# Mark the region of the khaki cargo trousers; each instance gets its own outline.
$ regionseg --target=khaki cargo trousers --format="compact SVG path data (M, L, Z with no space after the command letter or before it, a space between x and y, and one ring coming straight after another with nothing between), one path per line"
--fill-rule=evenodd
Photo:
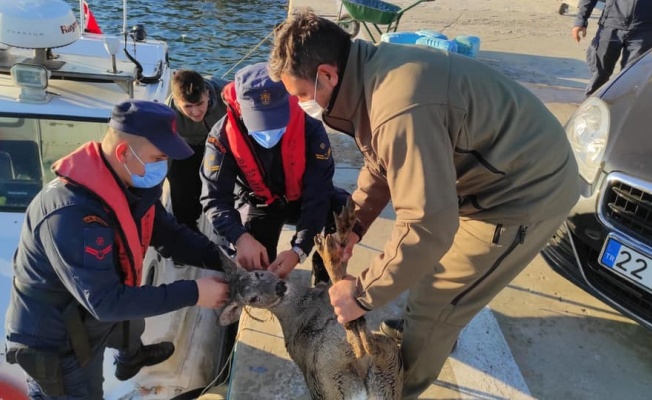
M460 332L473 318L480 311L531 262L566 218L565 214L527 225L505 226L460 217L460 225L451 248L435 267L434 273L420 279L418 283L409 289L405 318L405 322L401 348L405 364L403 399L416 399L438 376Z

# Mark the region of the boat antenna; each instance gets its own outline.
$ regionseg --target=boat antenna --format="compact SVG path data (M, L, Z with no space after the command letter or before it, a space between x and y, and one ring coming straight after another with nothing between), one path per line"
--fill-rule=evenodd
M79 30L80 28L82 34L84 33L85 29L85 21L84 4L84 0L80 0L79 3L80 23L80 25Z
M157 67L155 75L151 76L145 76L143 73L143 68L139 61L128 52L128 41L129 33L127 30L127 0L123 0L123 26L124 46L123 50L126 56L136 67L136 81L142 83L155 83L159 81L163 71L163 66L160 61ZM134 43L134 52L135 54L137 37L138 32L132 32L132 39Z
M163 61L159 60L158 65L157 63L155 74L150 76L145 76L143 73L143 68L141 63L133 56L128 52L128 37L132 37L134 48L134 54L136 49L136 43L138 40L139 35L145 35L143 25L138 25L133 28L137 28L130 33L124 32L124 46L123 50L125 55L136 67L136 81L144 84L155 83L159 81L163 73L164 67Z
M123 33L125 36L125 45L126 47L127 28L127 0L123 0Z
M128 44L128 40L129 34L127 30L127 0L123 0L123 29L122 33L124 37L124 46L123 50L126 56L130 61L136 65L136 79L139 83L143 78L143 68L141 64L130 54L127 48ZM135 47L135 38L133 38L134 42L134 49Z

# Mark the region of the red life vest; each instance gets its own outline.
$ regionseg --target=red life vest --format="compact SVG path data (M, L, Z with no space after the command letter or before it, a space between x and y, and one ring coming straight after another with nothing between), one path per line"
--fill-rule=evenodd
M241 132L238 122L240 109L236 99L235 87L234 83L229 83L223 90L224 99L230 107L227 107L227 119L225 128L226 136L235 159L254 195L264 200L267 205L272 204L279 196L273 194L264 181L263 174L250 146L245 138L246 132ZM305 148L305 113L298 105L298 99L294 96L290 96L290 117L286 131L281 139L281 155L285 177L285 196L289 201L298 200L301 196L306 163Z
M69 155L59 160L53 164L53 170L61 179L86 188L101 198L105 204L116 217L118 222L118 226L112 226L115 232L114 240L119 252L119 260L124 276L124 284L131 286L140 286L144 255L149 245L152 235L155 212L154 205L149 208L140 221L141 233L142 237L139 238L137 227L122 189L117 182L101 156L100 144L96 142L90 142L82 146Z

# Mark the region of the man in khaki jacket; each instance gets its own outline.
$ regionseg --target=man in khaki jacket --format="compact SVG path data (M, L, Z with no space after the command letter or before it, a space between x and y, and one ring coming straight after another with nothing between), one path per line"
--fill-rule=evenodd
M329 292L339 323L356 319L366 312L382 306L409 290L402 334L402 352L406 366L403 398L416 398L437 377L461 329L533 259L562 222L579 195L578 169L562 126L530 91L478 61L431 48L382 43L377 46L365 41L352 40L335 23L302 9L279 26L270 60L270 77L283 81L289 93L298 96L302 108L331 127L354 137L366 160L353 195L358 221L366 230L391 199L397 218L382 254L374 258L364 272L334 285ZM355 234L344 251L346 259L360 237Z

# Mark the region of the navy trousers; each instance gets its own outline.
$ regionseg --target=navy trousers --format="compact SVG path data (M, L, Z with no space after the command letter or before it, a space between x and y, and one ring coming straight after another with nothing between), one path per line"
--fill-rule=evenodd
M586 95L587 97L608 81L612 74L618 59L622 52L621 65L622 69L630 62L639 57L652 47L652 30L624 30L600 26L595 36L587 50L587 62L592 75L591 79L586 89Z
M121 350L121 355L128 356L138 351L142 343L140 338L145 329L145 320L130 320L128 334L125 344L122 323L114 323L107 332L105 322L98 321L96 325L91 322L86 324L92 348L92 356L88 364L82 368L72 350L60 358L65 391L66 395L62 397L53 397L45 395L36 381L27 374L28 395L30 399L37 400L103 400L103 370L104 352L107 347ZM126 343L127 348L123 349Z
M203 161L204 149L204 145L196 146L192 145L191 147L194 151L193 155L183 160L171 160L169 164L169 169L167 177L170 187L170 196L173 213L178 222L185 225L198 232L198 226L197 222L202 212L201 204L199 199L202 187L199 171Z

